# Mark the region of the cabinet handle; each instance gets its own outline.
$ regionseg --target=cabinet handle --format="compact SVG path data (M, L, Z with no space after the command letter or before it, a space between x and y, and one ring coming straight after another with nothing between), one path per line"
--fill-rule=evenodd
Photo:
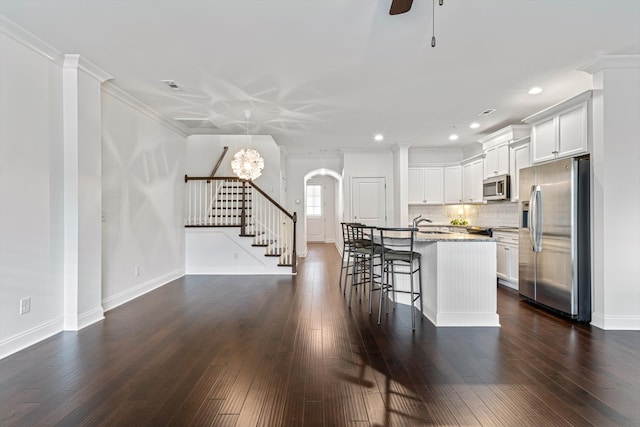
M552 151L552 154L556 154L560 153L556 150Z

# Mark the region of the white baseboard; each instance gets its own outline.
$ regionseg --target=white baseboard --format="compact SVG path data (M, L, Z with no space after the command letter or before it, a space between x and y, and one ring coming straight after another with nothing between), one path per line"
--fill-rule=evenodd
M604 315L600 313L593 312L592 315L591 325L600 329L607 330L625 330L640 331L640 316L628 316Z
M77 331L104 319L104 311L102 306L99 306L82 314L76 317L66 316L63 319L63 330L70 331Z
M179 269L154 279L148 281L137 286L102 300L102 305L105 312L119 306L143 295L168 283L185 275L184 269Z
M50 337L62 331L63 329L63 318L60 317L13 336L1 341L0 342L0 359L4 358L37 343Z
M434 324L439 327L500 327L499 318L498 314L484 313L439 313L437 316L437 322Z

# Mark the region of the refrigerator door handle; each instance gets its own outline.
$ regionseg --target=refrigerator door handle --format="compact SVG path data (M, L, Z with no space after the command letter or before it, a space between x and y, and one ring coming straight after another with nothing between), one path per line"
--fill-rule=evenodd
M543 219L542 192L540 186L534 186L532 190L533 208L532 210L533 212L532 224L534 224L533 229L533 239L534 245L533 250L538 253L542 252L542 233Z
M529 200L529 206L530 208L528 221L529 229L529 238L530 242L531 250L536 251L535 232L535 191L536 187L532 185Z

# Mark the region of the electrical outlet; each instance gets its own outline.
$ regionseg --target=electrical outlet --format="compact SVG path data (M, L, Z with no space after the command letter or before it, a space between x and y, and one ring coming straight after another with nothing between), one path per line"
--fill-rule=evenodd
M136 277L139 277L140 275L140 267L141 266L137 265L135 267L134 273Z
M22 315L30 312L31 302L31 297L28 297L20 299L20 309L19 314Z
M234 252L233 255L233 259L235 260L239 259L239 254L236 252Z

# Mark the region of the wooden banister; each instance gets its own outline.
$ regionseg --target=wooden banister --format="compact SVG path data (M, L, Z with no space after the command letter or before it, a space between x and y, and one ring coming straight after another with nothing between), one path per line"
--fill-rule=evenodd
M210 174L210 177L214 177L214 176L218 169L221 164L221 163L227 152L229 147L228 146L224 146L223 149L223 151L216 164L212 170Z

